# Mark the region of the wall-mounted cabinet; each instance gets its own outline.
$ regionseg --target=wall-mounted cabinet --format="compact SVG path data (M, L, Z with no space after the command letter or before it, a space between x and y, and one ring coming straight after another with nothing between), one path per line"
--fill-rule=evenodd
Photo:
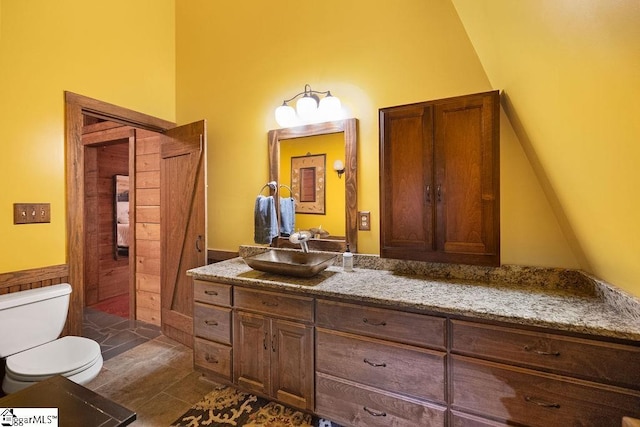
M381 257L485 265L500 265L499 186L499 92L494 91L484 93L380 109L380 190L381 212Z

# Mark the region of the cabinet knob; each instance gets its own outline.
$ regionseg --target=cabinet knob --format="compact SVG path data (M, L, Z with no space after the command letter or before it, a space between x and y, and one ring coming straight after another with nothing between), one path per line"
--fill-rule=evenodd
M377 363L369 361L366 357L363 361L367 364L373 367L385 367L387 366L386 363Z
M387 414L384 412L380 412L374 411L370 409L365 406L363 409L365 411L371 415L375 417L386 417Z
M430 204L431 202L431 187L430 185L426 185L425 190L425 200L427 204Z
M209 363L217 364L219 363L218 359L208 354L205 355L205 360Z
M278 303L276 302L262 301L262 304L269 307L274 307L278 306Z
M218 292L213 290L206 290L203 292L207 295L213 296L217 296L218 294Z
M375 321L370 321L369 319L365 318L363 318L363 323L365 323L374 326L386 326L386 322L384 321L377 322Z
M553 356L557 357L560 356L560 352L554 351L541 351L529 346L524 346L524 350L528 352L532 352L539 355L546 356Z
M207 326L218 326L218 322L214 320L206 320L204 321Z
M524 399L527 402L535 404L535 405L547 408L552 408L556 409L560 408L560 404L556 403L548 402L534 398L529 396L525 396Z

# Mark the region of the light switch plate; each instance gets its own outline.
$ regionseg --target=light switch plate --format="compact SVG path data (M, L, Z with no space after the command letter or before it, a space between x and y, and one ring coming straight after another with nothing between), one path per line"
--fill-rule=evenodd
M358 214L358 229L362 231L370 231L371 229L370 218L370 211L359 211Z
M14 224L50 223L50 203L14 203Z

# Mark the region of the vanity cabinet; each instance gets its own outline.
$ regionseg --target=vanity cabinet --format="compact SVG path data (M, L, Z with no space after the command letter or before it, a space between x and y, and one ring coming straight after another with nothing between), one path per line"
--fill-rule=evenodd
M246 390L272 397L286 404L299 408L314 411L313 332L313 299L270 292L259 291L235 287L234 294L236 312L234 318L234 350L233 377L234 383Z
M381 257L483 265L500 265L499 186L499 92L493 91L484 93L381 109L379 113L380 139Z
M232 350L232 311L231 307L232 301L231 286L226 284L198 280L194 280L193 284L194 290L194 366L200 370L231 382Z
M503 420L529 426L561 426L574 425L603 427L620 425L622 417L626 415L637 416L640 412L640 348L626 345L507 327L457 320L451 320L451 402L453 426L482 425L471 419L485 419L487 424Z
M532 327L489 321L454 315L409 312L402 308L384 308L356 300L301 295L294 290L280 291L208 281L194 280L194 361L196 368L216 380L322 416L346 426L415 426L492 427L513 425L549 427L575 425L599 427L620 426L623 416L640 418L640 344Z
M318 299L316 303L316 412L336 422L351 426L413 426L417 425L434 426L444 426L446 421L446 397L445 393L446 375L446 343L445 339L446 319L354 304L348 304Z

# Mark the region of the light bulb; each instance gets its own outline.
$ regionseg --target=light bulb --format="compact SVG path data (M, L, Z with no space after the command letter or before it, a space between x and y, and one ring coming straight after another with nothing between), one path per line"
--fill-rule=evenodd
M284 104L276 108L275 113L275 118L278 124L282 127L290 127L296 124L296 113L294 109L288 105Z
M296 106L296 110L298 115L303 121L308 122L313 121L317 113L318 107L318 103L314 97L305 95L297 101Z
M320 100L318 111L324 121L336 120L341 118L341 103L338 97L332 96L329 91L329 94Z

